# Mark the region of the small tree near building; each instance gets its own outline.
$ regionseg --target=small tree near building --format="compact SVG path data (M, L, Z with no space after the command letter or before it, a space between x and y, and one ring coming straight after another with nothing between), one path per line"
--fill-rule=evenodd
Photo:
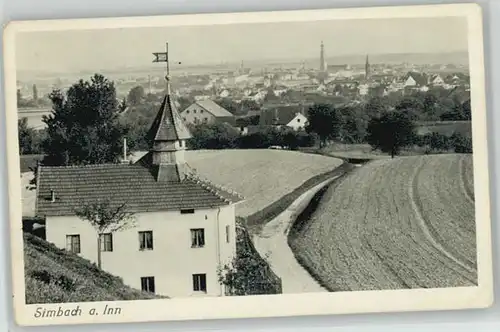
M79 218L90 223L97 233L97 252L98 256L97 263L98 267L101 268L102 262L101 254L102 248L103 235L107 233L113 234L114 233L134 226L135 220L133 213L129 212L125 203L119 204L113 204L109 198L108 199L100 200L84 204L81 208L76 210L75 213Z
M389 112L380 117L374 118L369 122L367 130L367 142L371 145L373 149L378 149L386 153L390 153L392 158L400 153L402 148L413 143L415 135L415 126L408 116L408 115L398 112Z

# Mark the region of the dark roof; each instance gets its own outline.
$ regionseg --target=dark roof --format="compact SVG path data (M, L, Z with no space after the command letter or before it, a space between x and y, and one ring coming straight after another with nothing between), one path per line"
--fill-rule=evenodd
M82 207L85 203L103 199L110 199L112 203L117 205L125 203L130 212L146 212L170 210L211 208L236 203L243 199L240 195L218 186L208 181L199 178L193 171L182 181L157 181L151 170L140 163L135 164L108 164L81 166L40 167L38 173L37 198L36 215L40 217L74 215L76 210ZM51 202L51 190L55 193L55 202Z
M410 72L405 76L404 80L406 81L409 77L412 77L419 86L424 86L428 84L428 80L426 75L422 73L414 72Z
M233 117L234 115L228 111L212 100L210 99L205 99L207 100L201 100L194 103L198 105L216 117Z
M298 113L303 113L307 118L307 107L299 105L294 105L292 106L279 106L274 108L262 110L260 117L260 125L284 125L288 124L292 120L293 120Z
M171 94L167 94L164 99L160 107L160 109L147 135L147 138L150 143L154 141L172 141L192 138L191 135L183 122L172 100Z

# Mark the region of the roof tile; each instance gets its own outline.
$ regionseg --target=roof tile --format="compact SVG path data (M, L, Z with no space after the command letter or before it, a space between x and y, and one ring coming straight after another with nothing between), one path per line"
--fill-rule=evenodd
M109 198L113 204L119 205L125 203L131 212L145 212L171 210L179 210L185 208L192 208L197 209L218 207L238 202L243 199L240 195L226 190L200 178L193 172L184 180L171 182L156 180L150 169L139 164L105 164L103 165L44 167L39 168L39 184L37 190L37 216L57 216L74 215L76 210L89 202ZM55 202L51 202L51 191L54 191Z

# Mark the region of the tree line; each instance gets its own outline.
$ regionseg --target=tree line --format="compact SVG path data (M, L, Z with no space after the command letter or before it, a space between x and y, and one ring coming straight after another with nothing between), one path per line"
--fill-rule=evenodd
M336 108L329 104L315 104L309 110L308 124L305 130L309 133L315 133L319 139L320 150L330 142L355 143L368 143L372 148L389 154L393 157L400 154L401 150L406 147L417 146L425 149L425 153L438 152L446 152L451 150L458 153L472 153L472 142L471 138L456 132L449 136L434 132L424 135L418 135L416 131L416 120L420 118L415 114L420 111L407 105L409 100L403 100L400 104L393 108L375 101L367 104L364 109L353 107L344 107ZM426 112L422 108L420 112Z
M437 136L419 137L415 133L415 122L434 119L461 120L471 120L470 101L462 103L456 98L441 98L435 93L418 93L395 101L377 97L370 99L366 104L355 104L335 107L332 103L315 103L308 111L309 123L305 131L295 131L289 128L260 127L254 132L243 135L234 127L224 124L197 125L191 127L193 137L188 143L191 149L258 148L267 148L274 145L287 147L294 149L313 146L318 142L322 148L329 141L348 143L369 143L373 147L395 155L405 146L412 145L427 147L432 150L443 150L471 151L471 140L457 133L452 137ZM131 89L128 98L121 103L117 101L114 83L97 73L88 81L81 80L71 86L65 94L55 89L48 97L52 105L52 113L41 120L47 125L45 130L37 130L28 127L26 118L18 121L20 153L25 154L45 154L43 163L49 165L72 165L117 162L122 155L123 138L127 137L129 150L143 150L148 148L149 143L145 141L146 134L162 99L155 95L145 94L143 88ZM179 98L180 109L193 101L188 98ZM244 109L258 108L252 103L248 103Z
M188 147L195 150L198 149L257 149L268 148L274 146L284 147L292 150L296 150L300 147L309 147L314 146L316 138L314 134L303 131L296 131L287 127L268 127L264 126L258 127L256 131L247 134L243 134L237 129L226 123L216 123L212 124L204 124L188 126L192 134L192 138L188 141Z

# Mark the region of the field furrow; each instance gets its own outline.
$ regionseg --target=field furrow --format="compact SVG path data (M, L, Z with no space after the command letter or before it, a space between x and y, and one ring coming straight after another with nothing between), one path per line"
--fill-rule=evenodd
M474 197L473 174L473 170L472 159L470 158L463 157L460 162L461 179L462 183L462 188L464 191L471 204L474 204Z
M290 244L300 262L305 265L330 289L336 291L386 289L451 287L472 285L477 283L475 247L474 207L461 189L461 159L472 157L458 155L408 157L374 161L358 169L328 190L318 208L300 234L290 239ZM472 174L467 170L462 174Z
M427 241L449 260L447 264L458 273L472 282L477 278L474 262L462 254L454 244L459 235L460 226L451 225L451 223L456 223L456 219L452 222L443 215L444 210L441 207L437 210L431 205L424 207L424 203L428 197L438 197L441 190L449 190L452 188L436 188L436 183L431 176L422 175L423 171L429 169L427 157L423 157L415 168L414 174L411 178L411 183L409 187L409 199L415 212L415 220L421 232L425 237L425 241ZM449 201L451 207L454 203ZM436 220L440 220L439 224ZM442 225L446 222L446 226ZM443 165L442 169L446 168ZM431 174L436 174L436 171ZM422 195L422 188L424 191Z

